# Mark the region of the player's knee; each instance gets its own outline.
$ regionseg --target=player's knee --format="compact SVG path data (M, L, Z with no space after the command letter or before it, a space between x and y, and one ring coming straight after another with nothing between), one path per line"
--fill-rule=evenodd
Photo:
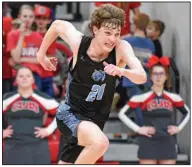
M104 152L108 149L109 145L109 141L107 137L103 135L103 136L94 141L93 145L95 149L96 149L100 152Z
M70 162L65 162L61 160L59 160L58 164L74 164Z

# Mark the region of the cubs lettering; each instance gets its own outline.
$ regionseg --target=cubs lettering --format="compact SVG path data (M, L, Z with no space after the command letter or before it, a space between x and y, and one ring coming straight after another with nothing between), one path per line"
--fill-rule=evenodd
M34 112L39 113L39 106L36 102L30 101L18 101L14 103L12 107L12 111L15 112L21 110L29 110Z
M153 99L148 103L147 108L147 110L150 111L154 109L160 109L164 108L169 110L172 111L172 103L169 101L164 99L160 99L159 102L157 99Z

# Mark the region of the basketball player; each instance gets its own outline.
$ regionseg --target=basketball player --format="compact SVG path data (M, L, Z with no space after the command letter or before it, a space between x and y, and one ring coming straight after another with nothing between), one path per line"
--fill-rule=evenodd
M124 24L125 14L123 10L112 5L107 4L95 9L91 18L90 27L93 33L93 37L88 37L77 31L70 22L58 20L54 21L44 37L43 42L37 55L39 63L47 70L56 70L57 60L54 58L50 59L46 56L46 52L51 43L59 36L69 44L73 52L73 58L69 65L70 70L68 78L68 84L67 89L66 102L60 105L57 111L57 124L59 129L66 139L66 143L62 150L59 164L65 163L86 164L94 164L106 151L109 145L109 141L102 131L105 123L108 119L115 89L116 77L124 76L128 78L133 82L138 84L142 84L146 82L146 75L139 60L135 56L131 47L127 42L120 39L121 28L122 28ZM129 65L129 69L124 69L125 65Z

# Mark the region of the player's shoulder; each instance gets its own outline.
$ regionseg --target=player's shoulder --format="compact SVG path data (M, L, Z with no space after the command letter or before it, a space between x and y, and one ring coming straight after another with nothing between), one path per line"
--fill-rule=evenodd
M182 101L183 101L182 97L178 94L164 90L163 92L164 94L165 95L173 101L175 102Z
M92 36L83 35L81 38L81 43L84 44L91 41L93 38Z
M122 39L117 43L116 47L119 48L123 48L131 46L129 42L123 39Z
M131 49L129 48L132 48L129 42L122 39L117 43L115 50L116 48L116 52L118 56L119 55L123 56L126 51L129 50Z

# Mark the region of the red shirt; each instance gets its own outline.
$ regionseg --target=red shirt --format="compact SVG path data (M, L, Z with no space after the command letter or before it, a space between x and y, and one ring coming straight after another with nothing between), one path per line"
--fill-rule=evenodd
M12 67L9 65L10 53L6 51L6 39L7 33L11 31L12 27L11 23L12 19L11 17L3 17L3 33L4 31L3 40L3 52L2 56L3 54L3 58L2 67L3 65L2 75L3 79L11 79L12 77Z
M33 59L37 60L36 55L39 49L42 42L42 38L40 34L36 32L33 32L29 35L24 37L22 50L21 51L21 56L19 57L25 57L35 60ZM7 37L7 51L9 52L16 47L20 36L20 30L15 30L10 32ZM34 63L22 61L21 60L20 64L26 66L32 70L32 71L37 73L41 76L43 76L43 71L41 65L38 63ZM12 74L15 75L15 73Z
M142 4L139 2L127 2L128 4L128 6L125 12L126 14L125 21L126 21L124 26L121 31L121 34L122 36L130 33L130 10L132 10L140 6ZM95 6L99 7L100 5L105 4L109 4L109 3L115 6L119 6L119 2L95 2Z
M6 43L5 38L7 37L3 36L3 58L2 67L3 65L2 75L3 79L11 79L12 77L12 68L9 64L8 62L9 62L10 57L10 53L6 51L6 48L5 41Z

